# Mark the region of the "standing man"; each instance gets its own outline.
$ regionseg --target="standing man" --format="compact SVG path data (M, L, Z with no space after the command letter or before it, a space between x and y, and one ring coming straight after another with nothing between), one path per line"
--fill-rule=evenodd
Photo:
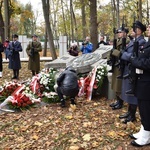
M18 40L18 36L19 35L15 34L13 35L12 36L13 41L9 43L8 47L6 47L6 58L10 59L9 60L9 69L12 69L13 71L13 75L12 79L19 79L19 71L21 68L20 54L18 53L22 51L22 47L20 42Z
M134 146L140 147L142 146L149 145L150 143L150 89L149 91L150 87L150 38L149 40L138 53L138 57L131 57L130 59L132 66L136 68L137 81L136 83L135 94L138 100L138 104L141 121L141 127L139 132L131 135L129 136L135 139L130 143ZM150 36L150 24L147 28L148 33L147 31L149 38Z
M26 49L27 55L29 56L28 69L31 70L32 74L32 76L33 76L39 73L40 69L40 56L39 52L43 51L42 50L42 47L40 42L38 40L38 36L34 34L32 37L32 42L29 42L29 43Z
M81 49L83 55L84 54L91 53L93 49L93 45L90 41L90 37L86 37L85 41L83 41Z
M110 108L111 106L113 110L117 109L121 109L123 105L123 100L119 97L121 97L121 91L122 83L122 79L117 78L117 75L118 77L121 73L120 69L119 68L119 67L114 65L114 67L112 77L112 82L111 87L114 92L115 92L117 101L114 103L110 104ZM121 27L121 28L118 29L117 33L118 37L117 42L117 48L113 50L112 55L113 56L114 56L116 61L119 60L121 52L122 44L122 38L127 36L128 30Z
M129 69L128 64L129 66L129 60L132 55L133 57L134 46L135 38L136 38L136 42L140 43L139 44L139 46L137 50L139 51L141 48L146 42L145 38L144 40L143 32L147 31L146 30L146 28L141 22L137 21L133 24L135 24L131 32L131 35L134 39L132 39L127 47L123 53L121 57L121 58L124 62L125 66L123 73L124 77L125 76L129 73ZM127 91L130 89L131 89L131 84L129 80L129 78L123 78L122 83L122 88L121 97L124 101L128 103L128 109L127 113L124 114L119 116L120 119L125 118L125 121L124 119L123 123L132 122L136 120L135 113L136 113L137 105L137 98L133 95L127 95L126 92Z

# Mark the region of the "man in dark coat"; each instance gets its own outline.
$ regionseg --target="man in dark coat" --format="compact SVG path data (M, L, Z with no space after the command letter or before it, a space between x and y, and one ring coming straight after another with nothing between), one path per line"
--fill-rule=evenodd
M61 102L61 107L65 107L65 101L63 95L68 96L70 97L71 103L71 104L75 105L73 104L77 104L74 101L79 91L77 76L76 71L71 67L67 67L60 75L57 79L57 83L58 87L57 88L57 92Z
M5 52L6 54L6 58L10 59L9 60L9 69L12 69L13 71L13 75L12 79L19 79L19 71L21 68L20 54L18 53L22 51L22 47L20 42L18 40L18 36L19 35L15 34L13 36L12 34L13 41L9 43L8 47L7 47Z
M136 68L136 72L137 78L135 94L138 100L139 114L140 112L141 122L141 128L139 132L134 134L131 134L130 137L136 139L130 143L134 146L138 146L138 147L150 144L150 39L144 46L141 50L138 55L138 57L131 57L130 59L132 66ZM148 31L148 35L150 38L150 24L147 29Z
M32 42L29 42L29 43L26 49L27 55L29 56L28 69L32 71L32 76L34 76L34 75L39 73L40 69L40 56L39 52L43 51L42 50L42 47L40 42L38 40L38 36L34 34L32 37Z
M136 42L140 43L139 44L138 50L140 50L142 46L146 43L146 40L144 39L143 32L147 31L146 30L146 28L141 22L137 21L135 23L135 28L136 32L135 30L134 32L132 28L131 34L134 39L130 41L129 45L127 47L123 53L121 57L121 58L124 62L125 63L125 67L123 73L124 76L128 74L129 70L128 64L129 66L129 60L130 58L133 54L133 47L136 37ZM131 85L129 79L130 78L124 78L122 81L122 91L121 98L126 102L129 104L128 107L128 112L124 114L119 117L120 119L124 118L126 119L122 122L125 123L132 121L132 122L136 120L135 113L136 113L137 105L137 98L133 95L127 95L126 92L127 91L131 89Z

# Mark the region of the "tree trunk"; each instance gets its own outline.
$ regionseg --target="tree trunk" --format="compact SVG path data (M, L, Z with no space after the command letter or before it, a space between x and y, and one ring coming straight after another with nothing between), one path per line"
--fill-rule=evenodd
M95 0L90 0L90 33L91 41L93 44L93 50L97 49L96 48L96 46L98 42L97 38L98 39L97 24L97 1Z
M49 18L49 7L50 3L49 5L49 0L42 0L43 12L46 25L47 29L48 38L50 49L50 50L52 57L53 60L57 58L56 52L55 49L53 40L53 36L51 28L51 26Z
M73 11L72 0L70 0L70 16L71 20L70 18L71 24L71 38L72 36L71 40L73 44L74 41L74 30L73 17Z
M138 8L139 11L139 15L138 13L139 19L139 21L142 22L142 0L139 0L138 6L139 10Z
M78 47L79 46L78 35L78 31L76 19L74 11L72 9L73 18L75 29L75 34L76 32L75 37L75 38L77 42Z
M9 34L9 5L8 0L4 0L4 8L5 12L4 10L5 22L5 28L4 26L5 30L5 39L9 36L8 32Z
M116 14L116 7L115 0L111 0L112 10L113 14L112 12L113 23L113 27L116 27L116 16L115 18Z
M61 0L62 8L62 12L64 25L65 32L64 35L67 36L67 35L66 22L64 13L63 4L63 0Z
M47 28L45 26L45 40L44 45L43 56L47 56Z
M149 24L149 18L150 20L149 15L149 4L148 0L147 1L147 18L146 16L147 20L147 24Z
M116 10L117 16L117 28L121 27L120 26L120 20L119 15L120 17L119 6L119 0L117 0L117 12Z
M2 14L2 7L3 1L1 1L0 4L0 35L2 39L2 42L6 41L5 40L4 26L4 22Z
M86 32L87 34L86 29L86 18L85 9L85 5L84 0L80 0L82 5L81 7L82 21L82 26L83 36L83 40L86 36Z

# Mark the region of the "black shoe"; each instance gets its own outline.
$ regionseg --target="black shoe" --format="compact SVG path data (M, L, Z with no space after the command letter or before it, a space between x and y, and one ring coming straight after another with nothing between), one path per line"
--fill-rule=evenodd
M136 118L131 116L130 114L128 117L129 118L127 118L121 123L127 124L129 122L133 122L137 119Z
M61 104L59 105L63 108L66 107L65 102L65 100L63 99L61 99Z
M142 145L137 144L134 140L133 142L132 140L131 145L138 147L142 147Z
M119 119L127 118L130 114L130 112L128 112L124 114L119 116Z
M129 78L129 76L131 75L127 74L122 77L125 79Z
M121 109L122 108L122 104L117 104L116 106L112 107L112 110Z
M133 134L129 134L129 137L132 139L136 139L134 140L138 139L134 137Z
M113 107L119 104L119 101L116 101L116 102L109 105L111 107Z
M76 105L76 104L73 98L71 98L71 103L72 105Z
M134 96L134 91L131 89L125 92L126 94L127 95Z

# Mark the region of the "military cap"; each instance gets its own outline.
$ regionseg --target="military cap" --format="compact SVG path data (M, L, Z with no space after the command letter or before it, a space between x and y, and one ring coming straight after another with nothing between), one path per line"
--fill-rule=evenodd
M124 28L120 27L117 31L117 33L123 32L128 33L129 32L127 28Z
M135 27L138 28L140 28L144 33L146 30L146 26L144 25L139 21L135 21Z
M12 37L13 38L18 38L18 35L17 34L13 34Z
M39 37L35 34L33 34L32 37Z

